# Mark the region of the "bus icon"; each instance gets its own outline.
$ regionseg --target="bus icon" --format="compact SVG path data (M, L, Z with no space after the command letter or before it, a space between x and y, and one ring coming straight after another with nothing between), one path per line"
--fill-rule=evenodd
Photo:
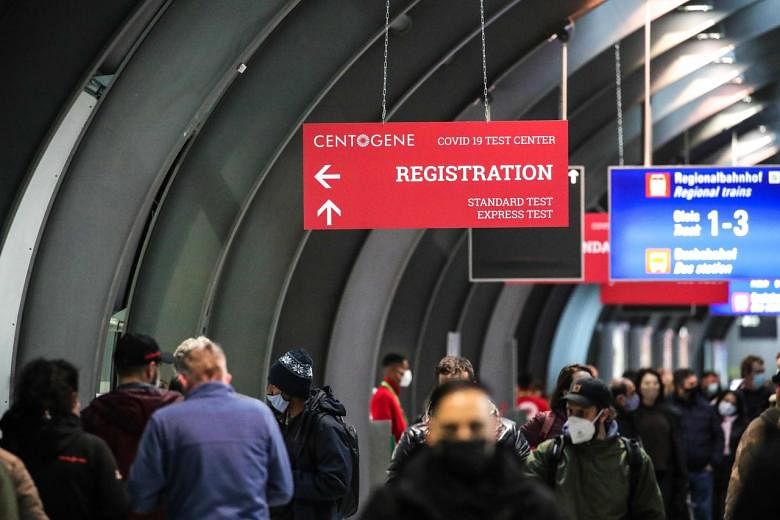
M780 184L780 171L776 170L770 170L768 173L768 180L769 184Z
M666 248L662 249L645 249L645 270L647 274L671 274L671 249Z

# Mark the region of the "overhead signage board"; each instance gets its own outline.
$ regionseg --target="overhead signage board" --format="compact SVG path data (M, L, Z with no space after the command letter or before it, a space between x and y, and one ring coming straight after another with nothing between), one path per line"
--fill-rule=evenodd
M303 154L304 228L309 229L488 228L533 227L567 227L569 222L568 199L568 121L495 121L491 122L317 123L305 124L303 130Z
M720 166L612 167L609 174L610 234L610 279L615 280L716 280L770 277L780 272L780 167L763 165L755 167Z
M600 285L600 301L605 305L621 305L644 306L667 305L687 306L694 305L708 305L725 302L728 298L728 282L617 282Z
M568 178L569 227L559 228L469 229L469 280L476 282L493 282L497 281L512 282L581 282L583 278L583 239L584 169L580 166L569 166Z
M780 315L780 279L755 279L753 280L734 280L729 283L728 303L711 305L710 312L716 315Z

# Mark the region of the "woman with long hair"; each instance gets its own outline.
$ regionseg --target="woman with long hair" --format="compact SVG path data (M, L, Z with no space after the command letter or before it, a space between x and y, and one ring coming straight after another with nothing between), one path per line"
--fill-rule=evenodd
M671 407L667 406L664 397L664 386L661 375L655 370L644 368L637 373L636 388L640 398L640 406L635 412L634 423L645 450L652 460L657 482L663 496L667 520L688 519L687 498L687 470L679 425L679 418Z
M112 519L126 517L128 510L128 498L113 456L104 441L83 431L78 416L78 370L65 360L51 360L37 359L29 363L22 369L15 392L13 404L0 421L3 436L0 445L23 460L36 484L47 515L52 519Z
M539 413L521 427L521 431L531 447L535 449L537 445L548 439L555 438L563 432L563 426L567 419L566 404L563 398L569 390L573 382L584 379L593 377L592 369L586 365L573 364L565 366L560 370L550 404L551 410Z
M746 414L745 405L740 392L728 390L718 395L715 404L716 411L721 419L721 427L724 433L723 462L714 468L714 481L713 518L723 518L726 495L738 445L749 423Z

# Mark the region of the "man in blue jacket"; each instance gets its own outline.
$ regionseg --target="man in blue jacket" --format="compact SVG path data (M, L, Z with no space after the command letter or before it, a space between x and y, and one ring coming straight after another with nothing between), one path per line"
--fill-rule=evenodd
M187 396L183 403L160 409L153 414L142 437L136 458L131 467L128 488L134 512L145 513L165 507L169 519L221 518L242 519L269 519L269 506L283 505L291 499L293 491L292 475L284 442L272 412L262 402L237 394L229 384L231 379L222 349L206 337L186 339L174 352L174 363Z
M723 456L724 438L719 419L713 407L701 396L697 382L697 376L690 369L680 369L674 372L674 381L675 393L672 400L675 409L680 415L680 425L687 462L689 485L695 520L711 520L714 484L713 477L713 468L719 465Z

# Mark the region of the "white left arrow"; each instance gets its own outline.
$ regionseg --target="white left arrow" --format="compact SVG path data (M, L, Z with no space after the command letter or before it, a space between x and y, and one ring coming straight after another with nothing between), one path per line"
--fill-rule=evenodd
M341 211L329 198L319 209L317 213L318 218L323 212L327 212L326 217L327 226L332 226L332 215L335 211L335 213L340 216L342 215Z
M315 174L315 178L323 187L327 189L331 189L331 187L327 180L340 180L341 176L339 173L334 172L329 174L325 172L333 165L326 164Z

